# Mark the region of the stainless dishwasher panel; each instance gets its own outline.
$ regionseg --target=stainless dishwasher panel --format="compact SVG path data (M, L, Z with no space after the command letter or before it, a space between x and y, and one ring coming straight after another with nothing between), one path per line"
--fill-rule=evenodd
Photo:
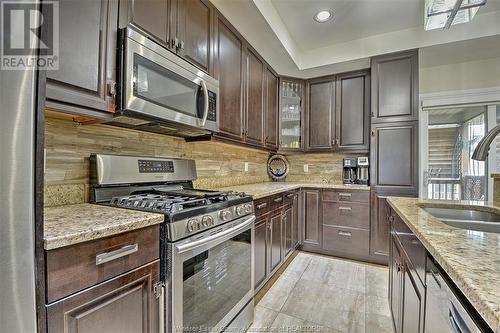
M428 258L427 262L426 277L427 286L425 318L425 333L481 333L485 332L479 328L443 277L438 267L432 263L433 258Z

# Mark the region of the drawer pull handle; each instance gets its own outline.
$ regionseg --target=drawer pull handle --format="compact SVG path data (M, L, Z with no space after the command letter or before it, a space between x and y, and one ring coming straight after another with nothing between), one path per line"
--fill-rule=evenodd
M339 206L338 209L344 211L351 211L352 209L351 207Z
M277 198L275 198L274 201L276 203L278 203L282 201L284 199L281 197Z
M350 232L339 231L338 234L341 236L351 237L352 235L352 233Z
M256 206L257 209L262 209L266 207L267 207L267 203L262 203Z
M339 197L344 198L351 198L351 193L339 193L339 195L338 193Z
M138 244L136 243L137 244L128 245L121 247L121 248L114 251L102 253L103 254L96 255L96 265L100 265L110 261L112 261L125 256L129 255L138 251Z
M292 198L294 195L294 193L289 193L291 194L287 194L287 198Z

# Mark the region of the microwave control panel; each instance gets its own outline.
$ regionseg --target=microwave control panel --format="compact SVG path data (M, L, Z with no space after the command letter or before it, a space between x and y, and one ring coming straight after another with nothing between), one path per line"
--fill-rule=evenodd
M209 104L207 120L212 121L216 121L216 112L217 108L216 101L217 98L215 93L211 91L208 91L209 100Z

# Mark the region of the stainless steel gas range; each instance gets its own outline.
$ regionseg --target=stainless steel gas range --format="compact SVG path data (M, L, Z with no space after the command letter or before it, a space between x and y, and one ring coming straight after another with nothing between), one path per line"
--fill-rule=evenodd
M222 331L228 328L245 331L253 320L253 285L254 225L255 217L252 197L243 193L196 190L191 182L196 179L195 161L191 160L96 154L91 156L91 201L95 203L164 214L165 220L161 227L160 248L162 286L164 299L160 326L168 332Z

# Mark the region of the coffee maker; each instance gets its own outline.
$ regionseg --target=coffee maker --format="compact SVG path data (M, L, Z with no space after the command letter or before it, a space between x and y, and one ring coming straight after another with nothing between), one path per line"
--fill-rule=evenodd
M343 184L350 184L369 185L369 161L368 157L349 157L343 159Z
M369 185L369 161L368 157L358 157L357 160L357 165L356 178L357 184L364 185Z
M343 161L343 183L346 184L354 184L356 183L357 175L357 158L353 157L348 157L350 158L344 158Z

